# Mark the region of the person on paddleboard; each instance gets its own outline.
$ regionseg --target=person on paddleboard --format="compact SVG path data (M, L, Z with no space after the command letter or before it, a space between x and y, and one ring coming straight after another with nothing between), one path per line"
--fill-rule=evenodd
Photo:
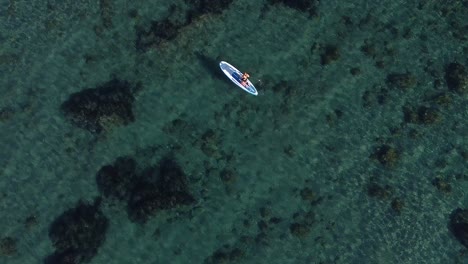
M248 85L247 83L248 79L250 76L248 73L243 73L242 77L241 78L241 83L244 87Z

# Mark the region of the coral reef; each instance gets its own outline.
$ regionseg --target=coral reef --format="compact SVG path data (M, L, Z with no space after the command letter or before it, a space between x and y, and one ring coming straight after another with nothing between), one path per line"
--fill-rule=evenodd
M193 7L192 8L188 15L192 18L195 18L204 14L210 14L208 13L218 14L222 13L224 10L228 8L233 1L234 0L221 0L217 1L203 0L185 0L186 3L191 5Z
M132 183L136 176L136 162L133 158L129 157L119 157L114 163L113 165L107 165L101 168L98 172L96 178L97 185L100 192L104 197L115 198L118 200L125 201L129 199L130 193Z
M429 125L427 124L432 124L438 122L441 118L437 109L433 107L421 106L419 106L416 110L407 106L406 105L403 109L404 117L404 121L408 123L415 123Z
M296 213L292 216L294 221L290 224L289 229L290 233L294 236L295 236L299 238L304 238L309 235L310 232L313 225L316 221L316 217L314 212L312 211L309 211L305 212L300 212Z
M456 92L460 94L463 94L468 92L468 73L463 65L460 64L456 62L452 62L454 63L451 63L446 67L445 78L449 90Z
M388 90L383 88L378 87L374 87L374 89L369 91L365 91L362 96L363 106L363 107L368 108L369 108L376 105L381 105L385 104L388 100Z
M468 210L459 208L457 208L457 209L453 211L450 217L449 229L459 242L467 248L468 248Z
M8 236L0 239L0 256L11 256L17 253L17 251L16 240L13 238L9 236Z
M393 188L392 187L388 185L382 186L380 184L373 182L372 182L368 184L367 189L367 193L369 196L384 200L388 199L392 196L393 192Z
M404 90L408 89L415 86L417 82L415 76L410 73L392 73L387 76L387 77L386 81L388 86L398 88Z
M143 52L149 49L158 47L163 41L169 41L177 37L179 31L183 26L183 24L176 24L172 22L167 18L160 21L153 21L149 30L147 31L141 28L137 28L137 33L136 46L137 50Z
M320 57L321 57L321 64L323 65L327 65L339 59L340 57L339 49L336 46L332 45L326 45L324 48L322 53Z
M240 249L236 247L234 248L230 248L227 246L225 246L215 251L209 258L205 259L204 263L206 264L229 263L236 263L241 259L244 257L245 253Z
M377 160L383 165L389 167L394 167L399 158L399 154L398 154L397 150L389 145L384 144L384 145L377 147L375 151L371 156L371 158L373 158Z
M117 79L114 79L96 88L87 89L73 94L62 104L61 108L65 115L76 126L87 130L93 133L100 133L108 130L115 126L126 125L134 121L134 116L132 106L135 100L133 94L134 90L130 84L126 81L122 81Z
M220 158L221 154L219 148L218 148L221 143L221 141L220 136L211 129L209 129L202 135L201 140L201 149L203 153L210 157L216 158Z
M398 198L394 198L391 203L391 207L396 214L400 215L404 207L404 201L402 199Z
M320 203L323 199L322 197L318 196L318 194L308 187L306 187L300 190L300 195L302 200L309 203L311 205L316 205Z
M312 16L316 15L317 11L318 1L314 0L269 0L267 1L271 4L283 4L283 5L296 10L299 11L306 13Z
M9 107L3 107L5 108L0 108L0 122L5 122L13 118L16 113L16 112L13 108Z
M100 0L99 3L100 12L102 23L105 28L109 28L112 27L112 18L114 15L113 4L111 0Z
M449 193L452 191L452 187L448 181L447 180L440 177L435 177L437 178L433 179L432 184L440 191L444 193Z
M92 258L96 255L99 247L104 243L108 226L108 220L99 209L100 203L99 197L93 204L88 204L80 201L75 208L70 209L66 211L54 220L49 229L49 236L56 250L53 254L47 257L45 261L46 264L64 264L68 263L72 264L85 263L90 262Z
M191 7L184 15L178 14L180 9L176 5L172 5L170 9L170 15L164 19L159 21L152 21L149 30L145 30L145 26L137 26L136 30L137 34L136 41L136 47L138 51L145 52L151 49L159 47L163 42L174 40L177 37L181 29L188 26L202 15L209 14L219 14L229 7L233 0L207 1L209 0L184 0ZM179 21L172 17L183 16L185 17L185 21Z
M38 224L38 219L36 215L31 215L27 217L24 221L24 225L27 229L31 229L37 226Z
M148 168L139 178L131 191L131 195L128 201L127 207L127 211L131 220L137 222L146 222L149 217L157 213L158 210L170 209L182 205L192 204L195 200L188 190L185 174L175 161L165 158L160 161L159 167L159 171L154 168Z
M100 193L106 198L114 199L126 203L128 215L131 221L143 223L146 222L150 216L154 215L160 210L170 209L182 205L192 204L195 200L188 190L188 186L185 173L174 160L167 157L160 160L159 166L153 166L147 167L138 172L136 161L130 157L121 157L116 159L113 165L107 165L102 167L96 175L96 179Z
M228 169L226 168L222 170L219 175L220 175L221 180L226 184L231 184L237 180L238 176L237 172L233 169Z

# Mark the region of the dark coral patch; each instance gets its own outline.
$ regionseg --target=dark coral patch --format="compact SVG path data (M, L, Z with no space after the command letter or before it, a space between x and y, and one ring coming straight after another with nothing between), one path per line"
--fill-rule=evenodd
M452 213L450 217L449 229L459 242L467 248L468 248L468 210L464 210L460 208L459 208L452 212Z
M387 76L386 83L391 87L399 88L400 89L405 90L410 88L416 85L417 81L415 76L409 73L392 73Z
M221 0L217 1L205 0L185 0L186 3L192 7L186 14L187 20L188 25L199 17L205 14L220 14L229 7L233 0Z
M213 253L209 258L205 259L204 263L206 264L223 263L239 263L241 259L245 256L245 252L240 249L236 247L235 248L231 248L226 245L225 245L221 248L220 248Z
M435 105L440 106L446 107L451 105L453 101L453 99L450 93L446 92L442 92L442 93L437 94L429 97L428 100L435 104Z
M377 52L375 44L371 43L368 41L366 41L364 45L361 48L361 50L365 55L369 57L374 58L377 56Z
M456 63L450 63L446 68L445 77L449 90L462 94L468 92L468 74L464 66L460 64L455 62Z
M170 6L169 13L170 13L168 17L159 21L152 21L149 31L142 27L137 27L136 32L137 32L136 45L137 51L144 52L150 49L159 47L163 43L175 39L178 35L181 29L189 25L199 17L205 14L219 14L229 7L233 0L222 0L218 1L200 0L185 0L190 9L187 11L183 11L183 9L178 7L174 4ZM179 18L183 16L183 20Z
M440 191L444 193L449 193L452 191L452 187L447 179L444 179L440 177L437 177L433 179L432 184L433 185Z
M49 236L56 251L51 255L46 258L45 263L50 264L61 263L71 263L76 264L89 262L97 253L99 247L103 244L108 226L108 220L99 209L99 198L93 205L81 202L74 208L68 210L54 220L49 229Z
M184 172L174 160L168 158L164 158L164 159L160 161L160 174L157 183L160 189L163 193L175 195L180 194L186 193L188 189L187 181L186 176ZM186 195L182 195L182 197Z
M370 157L376 159L383 165L389 167L391 167L395 165L399 158L399 155L396 149L388 145L385 144L376 148L374 153Z
M435 123L439 121L440 121L441 117L440 118L439 112L436 108L432 107L421 106L416 109L415 109L405 106L404 108L403 106L404 121L408 123L413 123L424 124L426 125Z
M192 132L192 130L194 130L193 126L188 122L185 120L178 118L177 118L164 125L163 130L165 133L180 137L182 133L183 134L188 132Z
M235 182L237 177L238 177L237 173L235 170L224 168L220 173L220 177L222 181L226 184L230 184Z
M17 240L11 237L7 236L0 239L0 256L11 256L17 253Z
M109 28L112 27L112 18L114 15L114 10L113 1L109 0L101 0L99 1L100 7L100 12L101 18L103 25L105 28Z
M314 212L312 211L308 211L306 212L298 212L293 215L294 222L290 223L289 229L290 233L296 237L300 238L304 238L308 236L310 232L312 227L316 221L316 217Z
M307 236L309 234L310 230L310 229L307 225L300 223L293 222L289 227L290 231L290 233L293 235L297 237L303 238Z
M128 200L127 209L130 220L137 222L145 222L151 216L157 213L158 210L170 209L178 206L191 204L195 201L193 197L189 192L185 174L175 161L165 158L159 163L159 171L155 168L149 168L141 175L132 189L130 199Z
M114 79L96 88L87 89L73 94L62 104L61 109L74 125L94 133L99 133L109 129L114 126L122 125L126 125L134 121L134 115L132 109L132 105L134 101L133 90L131 86L128 82Z
M382 105L389 101L389 92L387 89L378 87L373 87L373 89L364 92L362 96L363 106L364 107L368 108L377 105Z
M202 135L201 140L201 149L203 153L210 157L217 158L221 157L221 152L220 154L219 146L221 143L221 139L219 135L213 130L209 129Z
M162 208L162 203L163 197L161 193L160 193L156 184L145 180L141 180L136 183L132 191L129 199L127 205L127 212L131 221L143 223L147 221L149 217L156 214L157 210Z
M132 184L136 176L136 164L135 160L129 157L120 157L115 161L113 165L107 165L101 168L98 172L96 178L98 188L101 193L106 197L115 198L119 200L128 200Z
M105 197L125 202L127 206L127 212L130 219L135 222L145 223L149 217L155 215L158 211L177 207L181 205L188 205L195 201L189 190L186 175L176 162L176 161L169 158L163 158L157 166L146 167L142 171L138 171L136 161L130 157L120 157L111 165L107 165L102 167L97 174L96 179L100 193Z
M66 249L68 250L61 251L57 251L47 257L44 262L46 264L74 264L85 263L89 262L88 258L81 255L79 251L72 249Z
M367 194L371 197L377 198L383 200L388 199L392 196L393 192L393 191L391 187L392 186L386 185L383 186L379 184L374 182L370 182L367 186Z
M170 21L169 18L167 18L161 21L153 21L149 30L147 31L141 28L137 28L137 33L136 46L137 50L144 52L152 48L156 48L164 41L168 41L172 40L176 38L178 34L180 29L185 25L181 24L177 24Z
M399 215L401 214L404 208L405 204L403 200L399 198L394 198L391 203L391 207L396 214Z
M316 15L317 11L318 1L316 0L269 0L268 2L271 4L282 4L290 8L312 15Z
M331 63L339 59L340 57L339 49L336 46L332 45L326 45L324 49L322 54L321 55L321 63L322 65L326 65Z

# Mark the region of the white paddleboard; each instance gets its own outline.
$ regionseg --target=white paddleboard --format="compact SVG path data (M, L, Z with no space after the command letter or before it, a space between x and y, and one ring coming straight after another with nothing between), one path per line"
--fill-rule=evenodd
M233 66L228 63L224 61L221 61L219 65L221 69L229 79L242 89L247 92L254 95L258 95L258 93L256 89L249 79L244 87L241 80L242 74L242 72L241 72Z

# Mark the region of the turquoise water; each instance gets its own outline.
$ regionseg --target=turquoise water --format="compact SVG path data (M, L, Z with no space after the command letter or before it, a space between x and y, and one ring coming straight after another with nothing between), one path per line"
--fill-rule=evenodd
M205 13L179 28L175 37L142 50L135 47L138 32L148 32L152 21L184 21L184 15L190 7L183 1L147 1L136 4L129 1L60 1L38 2L12 0L1 3L0 96L0 178L1 238L13 238L13 250L1 249L0 263L40 263L55 250L48 233L54 220L81 200L89 202L101 195L96 184L96 173L105 165L113 164L118 157L129 156L135 158L139 170L158 165L161 158L171 155L187 176L187 187L196 202L158 211L143 224L130 221L125 206L104 197L100 209L109 221L104 240L89 263L468 263L466 249L448 230L449 216L455 208L467 208L468 107L467 90L450 90L445 79L447 64L458 62L468 73L467 4L463 1L422 1L411 3L400 1L321 1L313 14L265 1L235 0L220 13ZM132 106L135 121L126 125L112 124L102 133L97 134L75 126L59 107L74 93L100 86L114 78L127 81L133 86L141 84ZM217 65L222 59L249 73L259 93L256 97L244 92L221 76ZM404 74L403 80L392 78L392 74ZM173 125L178 118L183 125ZM433 184L439 178L444 184Z

